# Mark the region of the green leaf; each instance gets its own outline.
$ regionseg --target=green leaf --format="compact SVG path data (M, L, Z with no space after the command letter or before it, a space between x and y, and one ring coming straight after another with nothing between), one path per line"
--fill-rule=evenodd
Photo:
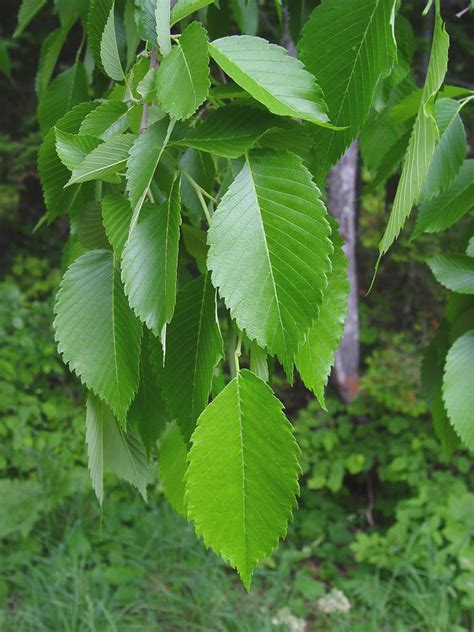
M229 106L212 111L202 124L198 126L182 139L174 143L179 146L189 147L227 158L234 159L238 158L255 145L256 141L266 133L270 127L275 124L275 117L264 111L248 107L241 107Z
M56 151L62 163L72 172L85 158L92 150L102 143L101 139L88 135L70 134L55 128L56 144Z
M0 72L8 78L12 83L13 81L11 71L12 70L11 61L9 53L9 43L0 39Z
M291 426L282 411L282 406L265 383L247 370L243 370L233 379L200 416L196 430L193 434L186 480L186 499L188 510L188 518L194 522L197 535L203 537L206 546L211 547L237 570L245 586L249 589L253 570L260 561L271 554L279 539L285 536L299 490L298 477L300 470L298 462L299 449L293 436Z
M294 357L317 315L331 267L330 258L332 247L326 209L320 199L320 193L300 159L289 153L267 152L252 153L247 159L244 166L222 199L213 217L208 236L209 251L208 267L212 272L213 283L228 307L240 330L245 331L249 338L278 356L288 375L292 374Z
M413 235L413 239L424 232L432 233L442 231L454 224L465 215L474 204L474 160L465 160L455 180L441 193L434 199L424 202L419 208L416 225Z
M47 0L22 0L18 15L18 19L16 28L13 37L15 38L19 36L43 7L46 4Z
M144 447L135 435L123 431L108 406L91 392L88 397L86 409L86 439L88 455L88 463L93 487L100 504L102 505L104 498L103 473L107 467L118 476L137 488L146 502L147 498L146 490L149 474Z
M178 292L174 316L168 328L167 339L167 348L162 382L163 392L171 418L176 420L186 441L189 441L197 419L207 404L211 388L214 369L222 357L222 341L217 319L215 291L211 285L209 275L206 274L195 279Z
M207 233L201 229L188 224L183 224L181 228L181 232L186 250L196 261L200 270L205 271L206 267L205 264L206 262L208 249L207 244Z
M427 262L437 281L449 290L463 294L474 294L474 257L463 254L450 254L446 255L441 255L428 259Z
M157 72L156 84L157 88L157 99L162 108L174 119L188 119L206 99L209 88L209 66L207 34L204 28L197 22L193 22L185 30L172 50L163 60ZM179 91L175 87L179 85Z
M108 239L114 250L115 255L119 261L122 256L123 249L127 240L132 213L130 202L126 197L119 195L106 195L102 200L102 216L106 234Z
M446 74L449 43L449 37L445 30L444 25L439 15L437 14L435 24L431 55L420 106L409 143L391 213L387 227L379 246L380 257L386 253L399 234L414 205L418 200L425 179L428 173L438 137L438 130L434 114L434 101Z
M55 335L59 350L65 360L86 386L106 402L121 422L125 421L126 414L138 386L141 325L129 307L122 288L119 274L114 265L112 252L97 250L88 252L75 261L65 273L57 295L55 307Z
M122 258L122 278L129 303L137 315L157 337L161 335L163 329L171 320L175 308L178 258L179 232L181 220L180 183L179 179L175 179L167 203L161 207L153 204L148 204L147 217L138 223L124 247Z
M432 406L435 399L441 392L445 360L450 344L450 327L447 320L443 320L431 340L424 353L421 368L421 391L424 397L428 402Z
M155 14L156 6L156 0L135 0L136 12L136 17L139 35L144 41L148 40L154 48L157 46L156 31L156 18Z
M44 41L41 47L38 70L35 79L35 90L40 99L48 87L62 49L70 30L70 24L50 33Z
M110 249L102 221L100 202L88 201L81 209L76 220L77 226L77 234L79 241L87 250Z
M51 128L47 134L40 148L38 158L38 169L40 176L44 199L50 221L61 214L69 212L78 201L80 185L64 189L70 177L70 172L62 163L56 152L56 136L55 129ZM82 103L75 107L56 123L56 130L73 134L77 133L84 117L97 107L97 102Z
M165 496L172 507L176 512L186 518L187 516L185 500L185 484L184 479L187 467L187 449L186 444L176 423L172 422L166 430L161 440L158 459L160 479L162 483Z
M100 138L106 140L127 131L130 123L128 109L126 103L119 101L108 101L101 104L87 116L83 120L80 129L81 134L92 135Z
M323 293L323 298L318 317L314 320L306 339L300 348L296 357L296 366L306 386L313 391L323 408L326 409L324 392L334 360L334 355L340 344L344 330L344 323L348 313L348 297L350 288L347 273L347 259L343 250L343 242L340 236L336 221L330 217L329 219L332 230L332 239L334 246L334 252L331 257L332 268L328 275L328 284Z
M137 393L130 407L127 418L128 425L136 430L141 438L146 450L148 461L151 457L158 439L166 425L168 417L161 393L161 389L150 361L149 336L152 336L145 328L142 344L142 349L140 357L140 381Z
M156 96L156 84L157 68L150 68L143 79L138 83L137 87L137 91L140 95L145 103L152 103Z
M439 99L435 105L435 117L439 132L440 138L433 155L432 161L419 198L426 201L437 195L449 185L458 174L463 162L467 149L466 133L459 113L461 108L459 103L451 99Z
M474 450L474 373L472 369L472 362L474 355L474 329L466 333L455 341L448 353L446 361L443 385L443 400L451 423L455 431L469 449Z
M156 19L156 28L158 48L163 57L169 54L171 50L170 25L170 0L157 0L155 13Z
M76 105L88 100L88 93L87 76L84 67L81 63L76 62L72 67L63 72L54 79L40 100L38 108L38 119L42 133L45 134L59 119Z
M90 5L87 22L87 34L88 42L93 58L98 69L105 73L101 55L101 46L103 35L110 17L111 11L114 4L114 0L91 0Z
M128 70L136 60L136 54L140 39L137 26L135 19L135 5L134 0L127 0L124 12L124 25L126 41L126 48L127 56L126 69Z
M302 61L315 76L324 94L329 111L329 118L335 126L346 126L344 130L336 132L322 129L314 129L317 161L316 179L319 181L341 156L357 135L365 120L372 104L376 87L381 77L388 73L396 56L396 45L393 32L394 0L365 0L349 3L338 0L325 0L316 8L304 28L302 38L298 46Z
M279 152L285 151L289 151L301 157L304 162L309 165L314 163L314 151L312 135L308 129L310 125L293 120L285 120L281 119L279 126L270 128L256 143L256 147L267 148L273 149Z
M232 8L232 12L241 32L244 34L253 36L257 34L258 30L259 16L259 12L257 0L229 0Z
M251 36L230 36L216 40L209 44L210 54L218 64L232 79L255 99L264 104L273 114L300 118L321 125L328 125L327 107L323 99L321 90L313 77L297 59L290 56L284 48L270 43L263 39Z
M211 195L214 186L216 174L215 165L213 159L209 154L192 149L188 149L181 158L179 163L179 167L183 172L187 174L201 187ZM182 178L181 191L182 203L185 208L194 219L201 221L203 215L203 211L195 190L189 181L187 177Z
M195 12L205 7L213 2L213 0L177 0L173 7L171 11L171 26Z
M129 156L129 151L137 137L133 134L122 134L108 139L94 149L85 158L73 171L67 186L80 182L84 182L105 177L118 172L124 169L127 163Z
M100 46L100 56L103 68L108 76L115 81L119 82L123 80L124 76L119 54L115 26L115 18L114 14L115 10L115 4L113 1L109 14L102 36Z
M268 382L269 378L269 373L268 366L267 355L266 351L260 348L255 342L251 342L250 349L250 371L265 382Z
M160 120L152 125L143 133L138 136L130 149L127 165L126 180L127 178L127 190L132 207L133 212L130 230L131 233L137 222L142 207L148 192L157 167L168 140L170 131L170 124L165 120Z
M446 460L449 460L453 452L459 445L460 441L449 421L440 391L439 391L434 400L432 406L433 427L444 451Z

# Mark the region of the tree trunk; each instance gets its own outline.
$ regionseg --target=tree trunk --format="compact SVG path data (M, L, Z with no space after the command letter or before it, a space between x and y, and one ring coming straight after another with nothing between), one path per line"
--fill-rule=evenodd
M339 222L344 243L344 248L348 261L348 275L350 284L349 307L344 334L339 350L336 352L333 378L341 397L346 403L356 396L359 390L359 328L358 305L358 290L356 256L357 226L356 198L357 186L358 156L358 145L356 140L348 149L338 163L334 166L329 175L328 198L328 206L331 213Z

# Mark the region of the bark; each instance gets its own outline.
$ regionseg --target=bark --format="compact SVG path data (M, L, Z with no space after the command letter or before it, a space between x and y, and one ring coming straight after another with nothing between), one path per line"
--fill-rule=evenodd
M357 191L358 155L358 145L356 140L349 148L339 162L334 166L329 175L328 198L328 207L330 212L339 222L344 243L344 248L348 261L348 275L350 284L349 305L348 316L345 325L345 330L341 345L335 356L335 363L333 373L333 378L342 399L346 402L356 396L359 390L359 327L358 304L358 289L356 255L357 225L356 195Z

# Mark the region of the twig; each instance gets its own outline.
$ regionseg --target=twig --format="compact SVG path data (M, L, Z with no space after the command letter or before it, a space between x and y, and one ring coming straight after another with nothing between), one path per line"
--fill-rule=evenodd
M143 107L142 117L140 127L140 134L146 131L148 127L148 116L149 104L144 102ZM157 57L157 52L156 48L152 48L150 58L150 70L158 67L159 63Z

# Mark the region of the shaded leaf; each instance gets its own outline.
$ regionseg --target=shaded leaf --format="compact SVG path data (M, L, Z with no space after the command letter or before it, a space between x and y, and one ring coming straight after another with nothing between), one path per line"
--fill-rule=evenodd
M108 468L118 476L137 488L146 502L147 498L146 489L149 477L149 473L144 448L140 441L133 434L123 431L108 406L91 392L88 397L86 409L86 440L88 452L88 463L93 487L100 504L102 505L104 498L103 476L105 468Z
M115 255L120 261L128 235L132 212L131 206L129 201L126 197L119 195L105 195L102 200L102 216L106 234L108 239L114 250Z
M88 252L75 260L65 273L56 298L54 328L58 348L64 359L85 385L107 403L121 422L125 421L126 413L138 387L141 326L129 307L121 285L119 274L114 265L112 252L97 250Z
M167 333L167 347L162 382L163 391L170 417L176 420L185 440L189 441L197 419L207 404L211 388L213 372L222 356L222 341L217 319L215 291L211 285L209 275L204 275L195 279L178 292L175 312Z
M35 79L35 89L39 99L43 95L50 82L60 54L67 37L70 29L70 24L50 33L45 39L41 47L38 70Z
M109 77L115 81L122 81L124 77L118 49L117 38L115 28L115 18L114 14L115 10L115 3L113 2L105 25L100 44L100 57L104 70Z
M103 72L105 72L102 61L101 54L101 44L103 35L112 10L114 5L114 0L90 0L90 4L87 22L87 33L88 43L94 60L97 67Z
M159 456L159 472L165 496L168 501L176 512L186 518L185 489L185 484L184 479L187 467L187 446L176 423L172 422L168 427L165 432L160 443Z
M43 7L46 4L47 0L22 0L19 11L18 16L17 25L13 35L14 38L19 36Z
M87 76L84 67L81 63L76 62L73 66L60 74L53 80L47 90L40 99L37 113L38 119L42 133L45 134L62 116L68 112L76 105L88 100L88 95Z
M413 239L424 232L432 233L442 231L456 223L474 204L474 160L465 160L458 175L448 188L441 193L434 199L424 202L419 209L415 229L413 235Z
M100 202L90 201L81 208L76 220L77 226L77 235L80 242L85 248L90 250L103 249L109 249L110 247L107 239L102 221Z
M340 344L344 330L344 323L348 313L349 281L347 275L347 259L343 250L343 243L337 223L333 218L328 217L332 230L332 239L334 246L334 251L331 257L332 268L328 275L328 284L323 293L323 297L318 316L314 320L306 339L300 348L296 357L296 366L306 386L313 391L323 408L325 408L325 397L324 393L334 361L334 355Z
M315 76L323 92L329 111L330 120L336 126L346 126L342 131L314 130L317 161L316 178L318 182L338 160L357 135L368 114L379 79L389 71L396 57L396 45L393 32L394 0L361 0L357 2L347 3L336 0L324 0L314 10L304 28L302 38L298 46L302 61Z

